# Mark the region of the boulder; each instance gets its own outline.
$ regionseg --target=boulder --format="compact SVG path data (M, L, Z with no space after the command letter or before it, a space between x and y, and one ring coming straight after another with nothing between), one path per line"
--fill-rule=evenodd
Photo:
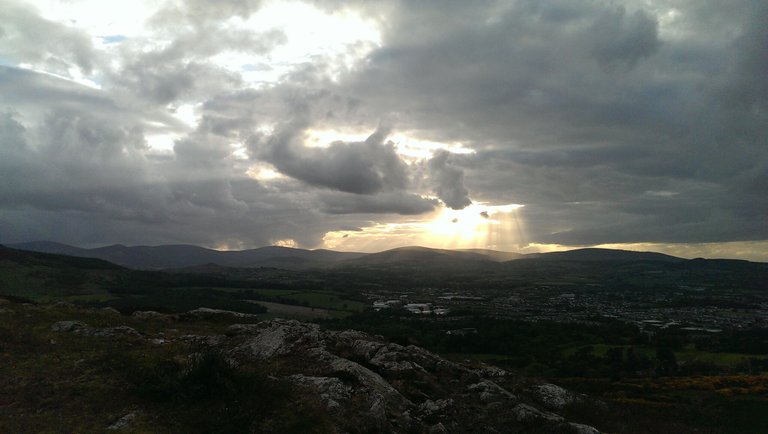
M72 332L77 330L86 328L86 324L80 321L68 320L66 321L59 321L55 323L51 326L51 330L57 332Z

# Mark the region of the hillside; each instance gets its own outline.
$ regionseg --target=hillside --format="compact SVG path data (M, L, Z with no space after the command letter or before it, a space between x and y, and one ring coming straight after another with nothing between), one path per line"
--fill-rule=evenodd
M322 249L310 250L272 246L240 251L220 251L187 245L133 246L115 245L91 249L83 249L58 243L34 242L9 246L17 249L103 259L125 267L137 269L179 269L212 265L239 268L270 267L289 269L364 267L384 268L388 267L457 268L463 269L469 266L491 266L495 263L523 260L531 260L557 262L573 261L577 262L652 261L673 263L686 260L654 252L641 252L592 248L567 251L524 255L518 253L481 249L462 249L456 250L438 249L416 246L402 247L375 253L340 252Z
M161 269L189 267L213 263L229 267L244 267L277 266L287 268L298 268L321 265L358 257L363 254L351 252L338 252L327 250L308 250L274 246L238 251L221 251L189 245L136 246L128 247L120 244L91 249L83 249L63 244L47 242L34 242L9 245L13 248L33 251L103 259L126 267L140 269Z
M594 428L567 420L556 412L577 405L600 409L588 398L551 385L528 381L491 366L456 364L415 346L404 347L354 330L329 331L312 324L283 320L255 323L223 313L218 319L153 314L122 316L113 311L84 309L63 305L29 306L0 299L0 339L3 343L0 365L6 367L0 392L0 424L5 432L117 432L338 433L342 432L399 433L477 432L598 433Z
M585 248L566 251L543 253L529 254L522 257L521 259L531 259L549 261L649 261L672 262L682 262L687 260L656 252L641 252L624 250L593 248Z

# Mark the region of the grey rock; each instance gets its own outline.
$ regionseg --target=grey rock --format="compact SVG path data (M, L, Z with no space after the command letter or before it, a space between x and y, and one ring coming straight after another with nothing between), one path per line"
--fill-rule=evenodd
M534 420L540 420L554 422L559 422L564 421L562 417L554 413L542 411L528 404L520 403L511 409L511 412L519 423Z
M315 391L323 405L333 413L339 432L419 432L423 433L464 432L517 432L532 424L548 432L570 432L582 428L584 434L594 434L594 428L570 423L559 415L524 402L504 387L510 374L505 371L487 366L473 369L446 360L419 347L398 345L358 331L336 331L321 329L318 325L289 320L277 319L256 324L236 324L229 327L225 336L221 336L221 351L241 366L253 364L270 366L274 376L284 378L299 387Z
M536 400L547 408L555 410L562 410L565 406L574 402L575 398L574 394L561 387L554 384L547 383L532 387L532 391Z
M572 429L575 434L601 434L598 430L591 426L575 423L569 423L569 425Z
M134 311L130 316L137 319L153 319L166 318L167 315L154 311Z
M123 430L129 428L132 423L133 423L137 416L137 412L130 412L122 417L105 429L111 431L118 431Z
M437 423L429 428L428 433L429 434L448 434L448 431L442 423Z
M470 392L479 393L482 401L487 402L494 401L500 399L508 399L517 400L517 397L513 394L492 381L488 380L483 380L479 382L471 385L466 389Z
M69 321L59 321L55 323L51 326L51 330L57 332L71 332L76 330L85 328L86 324L80 321L67 320Z
M91 336L104 337L113 337L122 336L141 337L140 333L131 327L127 326L114 326L116 327L100 328L83 328L74 331L77 333Z
M419 410L422 414L426 415L430 415L442 412L447 408L453 405L454 401L451 399L439 399L435 401L428 400L423 403L419 405Z
M184 318L199 319L230 318L249 319L253 319L258 318L258 315L244 313L232 311L202 307L197 309L191 310L182 315Z
M325 406L331 409L337 409L342 405L339 403L348 400L351 396L352 388L344 384L343 381L335 377L317 377L305 376L301 374L296 374L287 378L295 384L306 387L312 388L319 391L321 400Z
M222 335L183 335L177 339L181 341L193 345L203 345L211 347L218 347L226 342L226 336Z

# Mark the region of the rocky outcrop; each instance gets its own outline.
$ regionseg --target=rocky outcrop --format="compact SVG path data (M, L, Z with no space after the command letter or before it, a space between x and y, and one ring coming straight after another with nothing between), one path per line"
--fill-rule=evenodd
M67 321L59 321L51 325L51 330L57 332L71 332L76 330L85 328L86 324L80 321L69 320Z
M221 349L238 364L267 363L274 369L274 373L291 381L295 386L316 394L339 423L340 432L514 432L535 427L546 432L598 432L592 428L570 423L561 416L546 409L539 409L534 402L526 402L495 381L509 374L498 368L472 368L448 361L419 347L398 345L358 331L334 331L322 329L318 325L277 319L256 324L239 324L228 327L226 341L221 343Z
M202 320L223 318L228 319L236 318L241 319L253 319L258 318L258 315L243 313L239 312L201 307L187 312L180 315L180 319L193 319Z
M569 422L557 412L570 402L574 395L553 384L528 385L518 391L512 375L499 368L455 363L416 346L403 346L357 331L336 331L324 329L317 325L290 320L276 319L252 324L237 324L229 326L224 334L168 336L163 334L145 336L126 326L91 328L79 321L59 321L51 326L51 330L90 336L117 336L146 339L155 345L174 343L189 346L192 357L204 351L215 351L225 356L229 364L234 367L267 371L271 377L289 381L296 389L316 399L333 418L338 433L378 432L383 433L490 433L497 432L598 433L593 427ZM110 430L122 429L123 423L117 420ZM205 311L200 318L209 318L209 312Z
M547 383L531 387L533 395L537 402L549 409L554 410L560 410L572 403L577 399L573 393L557 385Z
M130 412L122 417L106 428L107 431L124 431L129 429L137 416L137 412Z
M142 335L137 331L131 327L127 326L117 326L102 328L94 328L88 327L84 322L69 320L67 321L58 321L51 326L51 330L57 332L70 332L82 335L104 337L129 336L134 337L141 337Z
M167 315L154 311L134 311L131 315L133 318L146 320L151 319L156 319L165 318L169 315Z

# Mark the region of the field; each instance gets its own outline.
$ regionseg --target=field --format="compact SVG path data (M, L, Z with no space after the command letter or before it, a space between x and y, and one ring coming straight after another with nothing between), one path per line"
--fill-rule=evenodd
M205 291L227 293L242 299L256 302L260 305L267 307L272 314L284 314L304 318L330 318L343 316L355 312L360 312L366 307L365 303L347 298L343 294L332 291L314 291L281 289L214 287L209 288L201 287L185 287L176 289L177 291L194 292Z
M267 313L263 315L265 319L276 317L295 319L302 319L304 320L318 318L332 318L338 313L324 309L293 305L260 301L254 301L252 302L264 307L267 309Z

